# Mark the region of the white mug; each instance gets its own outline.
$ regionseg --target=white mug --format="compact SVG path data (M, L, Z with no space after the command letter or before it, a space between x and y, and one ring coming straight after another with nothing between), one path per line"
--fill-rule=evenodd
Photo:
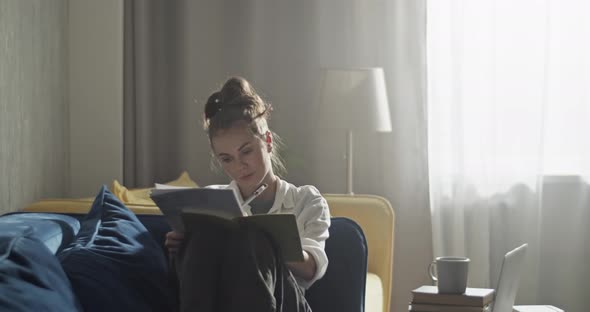
M429 265L429 272L430 276L437 284L439 293L454 294L462 294L466 291L468 272L468 266L471 259L464 257L438 257Z

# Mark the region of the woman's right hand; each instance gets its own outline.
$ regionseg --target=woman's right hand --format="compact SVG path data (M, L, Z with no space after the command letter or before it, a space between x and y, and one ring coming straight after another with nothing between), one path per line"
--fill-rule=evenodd
M185 237L184 233L175 231L171 231L166 234L165 246L169 251L172 255L178 253L181 244Z

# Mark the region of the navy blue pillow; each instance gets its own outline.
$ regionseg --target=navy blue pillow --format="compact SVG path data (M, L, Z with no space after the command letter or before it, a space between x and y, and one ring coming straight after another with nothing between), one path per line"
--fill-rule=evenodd
M74 242L57 255L84 310L88 312L97 311L174 311L174 296L169 286L167 261L162 249L135 215L103 185L87 216L81 223L81 228Z
M0 311L13 311L17 312L32 311L81 311L77 302L70 283L58 260L48 248L42 242L37 239L24 236L0 236Z

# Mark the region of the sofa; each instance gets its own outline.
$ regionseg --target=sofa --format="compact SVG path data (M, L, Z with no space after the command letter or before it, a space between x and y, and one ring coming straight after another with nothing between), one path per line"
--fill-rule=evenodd
M376 196L326 194L326 198L332 212L332 224L330 230L330 237L326 243L326 251L330 262L326 275L306 292L306 297L314 311L389 311L392 273L394 214L390 204L383 198ZM87 252L77 260L70 255L64 259L63 254L71 251L86 243L83 239L80 244L81 231L91 232L100 227L93 223L88 227L89 215L95 214L98 197L93 200L89 198L81 199L46 199L32 204L21 211L0 217L0 240L28 239L46 249L44 261L54 266L61 263L67 269L74 262L84 263L93 262L103 255L94 255L105 250ZM145 238L138 244L151 246L152 254L138 259L150 258L156 259L150 272L160 272L161 279L142 281L143 286L153 284L151 292L162 293L175 289L172 284L166 284L166 259L159 259L166 256L163 244L165 234L171 229L153 203L132 196L144 193L145 189L121 193L121 186L112 185L117 196L112 196L111 203L102 206L122 208L120 214L125 215L126 208L137 220L149 234L149 238ZM66 280L61 273L62 288L72 287L72 292L51 299L55 306L59 306L60 302L68 301L73 310L88 310L86 301L91 301L93 307L104 302L93 290L110 281L88 287L88 283L95 282L92 276L88 279L85 267L66 270ZM159 299L149 303L144 310L158 310L151 307L159 304L166 308L173 305L174 293L169 293L168 303L162 304ZM94 276L104 277L102 269L105 264L101 261L95 266ZM13 296L12 300L35 301L31 296ZM139 274L133 279L140 280L150 275L158 276L158 274ZM0 262L7 262L9 252L4 247L4 258L0 258ZM158 295L144 295L139 300L152 299ZM130 264L123 272L138 270ZM86 288L90 294L80 294L79 288ZM33 310L51 310L52 304L43 308ZM72 270L79 275L77 279L71 277ZM137 295L129 304L137 304ZM108 298L110 292L106 291L101 295ZM118 300L124 301L131 295L126 295ZM125 285L126 281L112 286L121 288L120 284ZM124 237L122 246L129 244ZM129 284L126 288L134 288L135 284ZM15 312L28 310L14 308ZM117 267L123 261L116 260ZM0 310L2 306L2 296L0 296ZM93 234L92 239L96 239L97 234ZM46 281L61 280L54 278ZM127 289L118 289L124 293Z

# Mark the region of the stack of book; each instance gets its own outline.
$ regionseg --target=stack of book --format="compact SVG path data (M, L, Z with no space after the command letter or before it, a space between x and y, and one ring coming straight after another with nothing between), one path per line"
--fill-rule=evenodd
M412 291L412 300L410 303L409 311L424 312L490 312L492 307L492 303L494 299L494 289L480 288L467 288L465 294L439 294L437 286L422 286Z

